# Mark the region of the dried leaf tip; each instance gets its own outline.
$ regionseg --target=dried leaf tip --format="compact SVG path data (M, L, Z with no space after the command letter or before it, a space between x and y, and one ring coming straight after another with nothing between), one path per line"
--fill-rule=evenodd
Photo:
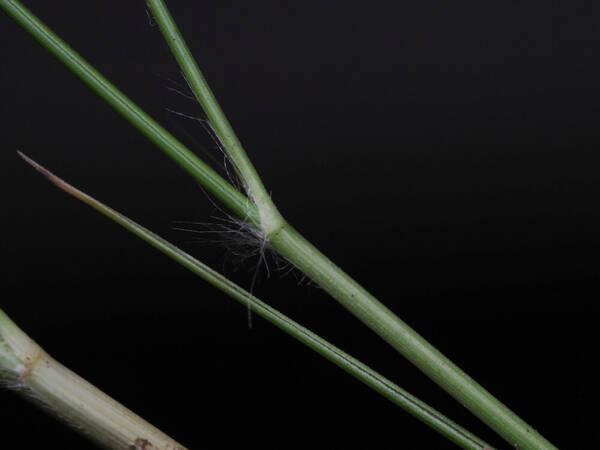
M21 151L17 150L18 155L26 162L30 165L40 173L46 178L58 187L76 196L80 193L78 190L60 178L38 163L33 160L23 153Z

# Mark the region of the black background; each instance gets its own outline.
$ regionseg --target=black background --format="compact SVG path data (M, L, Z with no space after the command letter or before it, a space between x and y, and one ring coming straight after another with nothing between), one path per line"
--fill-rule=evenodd
M600 164L600 87L600 6L594 2L442 2L236 2L168 2L208 80L283 214L307 237L412 326L560 448L589 448L598 446L596 382ZM238 262L219 245L193 242L196 235L172 229L178 220L220 223L222 217L196 183L99 99L9 19L0 14L2 50L0 77L2 308L53 356L191 448L221 448L242 440L247 445L278 449L291 443L336 448L370 439L369 447L453 448L447 441L346 374L257 317L249 330L246 310L103 217L52 187L15 155L18 148L75 185L179 245L248 288L256 261ZM200 116L199 107L170 89L185 84L157 28L150 25L143 2L30 1L25 4L137 103L221 172L221 156L200 124L165 110ZM270 279L261 276L254 293L359 358L502 449L506 445L321 291L291 274L281 278L273 269ZM14 448L94 448L91 444L11 393L0 391L2 436L14 440Z

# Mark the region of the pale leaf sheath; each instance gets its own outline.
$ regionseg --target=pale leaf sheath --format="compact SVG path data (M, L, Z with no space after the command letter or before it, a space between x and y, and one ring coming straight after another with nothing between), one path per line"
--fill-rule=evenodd
M137 415L55 360L21 330L4 312L0 309L0 379L8 387L20 392L45 409L103 447L118 450L185 450L185 448Z

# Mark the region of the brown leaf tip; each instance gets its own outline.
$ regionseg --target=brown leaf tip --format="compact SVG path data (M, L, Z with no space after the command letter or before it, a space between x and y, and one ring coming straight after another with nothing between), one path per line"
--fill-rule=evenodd
M78 197L79 191L41 165L30 158L26 155L20 151L17 151L18 155L51 182L60 188L72 194Z
M56 184L59 184L63 181L57 177L48 170L36 162L20 151L17 151L20 157L48 179Z

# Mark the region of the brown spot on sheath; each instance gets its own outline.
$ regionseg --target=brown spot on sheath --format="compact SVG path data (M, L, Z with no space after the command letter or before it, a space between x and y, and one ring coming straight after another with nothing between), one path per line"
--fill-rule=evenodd
M132 445L129 446L129 450L151 450L155 448L147 439L137 438Z
M39 360L44 361L44 352L39 346L34 349L34 353L25 356L25 360L23 364L23 368L20 372L20 377L25 380L30 374Z

